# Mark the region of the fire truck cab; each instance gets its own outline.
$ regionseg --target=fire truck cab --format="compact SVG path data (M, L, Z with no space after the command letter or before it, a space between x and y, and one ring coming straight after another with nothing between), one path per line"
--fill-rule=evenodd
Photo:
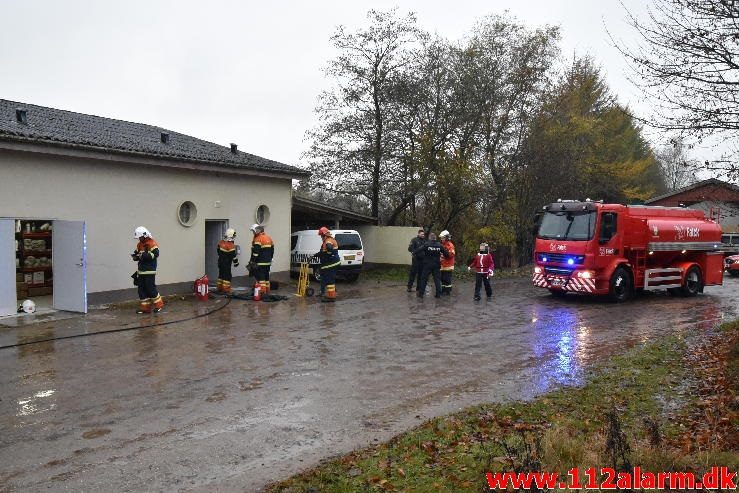
M676 295L695 296L707 285L720 285L723 281L723 255L721 251L721 228L716 222L705 217L704 211L682 208L645 206L630 206L592 201L561 200L544 206L535 243L533 281L534 286L545 288L556 295L575 293L590 295L606 295L615 301L624 301L630 298L636 290L649 290L666 289Z

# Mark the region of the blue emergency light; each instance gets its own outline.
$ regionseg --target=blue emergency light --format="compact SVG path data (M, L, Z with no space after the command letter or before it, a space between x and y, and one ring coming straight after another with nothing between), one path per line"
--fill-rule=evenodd
M570 265L574 265L575 261L573 258L568 258L567 260L567 264Z

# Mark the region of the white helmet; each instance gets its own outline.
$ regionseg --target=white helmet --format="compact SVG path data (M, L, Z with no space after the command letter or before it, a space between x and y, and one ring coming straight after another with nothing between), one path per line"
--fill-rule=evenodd
M134 238L141 238L139 237L151 238L151 234L148 229L142 226L140 226L135 229Z
M255 233L258 231L264 231L264 227L256 223L251 225L250 230Z
M451 238L451 234L447 230L443 230L440 234L439 236L442 238Z
M228 228L225 233L225 238L228 240L232 240L235 238L236 234L236 233L235 229L231 228Z
M30 313L34 313L36 310L36 306L35 302L29 299L26 300L22 302L19 312L20 311L30 314Z

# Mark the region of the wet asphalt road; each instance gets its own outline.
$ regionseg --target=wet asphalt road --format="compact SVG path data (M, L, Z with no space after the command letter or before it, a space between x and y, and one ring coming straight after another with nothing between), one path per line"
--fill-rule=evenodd
M383 440L430 417L482 402L526 398L557 386L581 382L585 367L637 343L693 327L706 328L737 316L739 281L728 277L723 287L707 288L705 294L688 300L655 293L620 306L589 298L555 299L547 291L531 287L528 279L494 280L494 301L472 302L472 285L457 283L452 298L418 300L400 284L369 282L337 285L340 302L322 305L316 299L263 303L236 300L210 315L158 327L0 349L0 491L112 492L145 491L249 492L317 463L321 459ZM200 303L188 300L169 304L165 313L141 318L127 309L96 310L85 317L53 316L40 324L0 318L0 346L76 334L182 320L223 307L224 299Z

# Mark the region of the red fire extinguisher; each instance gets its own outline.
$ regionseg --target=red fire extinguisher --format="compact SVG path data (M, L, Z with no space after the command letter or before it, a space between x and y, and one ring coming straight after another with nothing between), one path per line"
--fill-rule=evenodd
M256 301L261 301L262 297L261 296L261 286L259 282L260 281L257 281L254 286L253 296L253 300Z
M196 280L194 284L194 289L197 300L203 301L208 300L209 296L209 283L207 274Z

